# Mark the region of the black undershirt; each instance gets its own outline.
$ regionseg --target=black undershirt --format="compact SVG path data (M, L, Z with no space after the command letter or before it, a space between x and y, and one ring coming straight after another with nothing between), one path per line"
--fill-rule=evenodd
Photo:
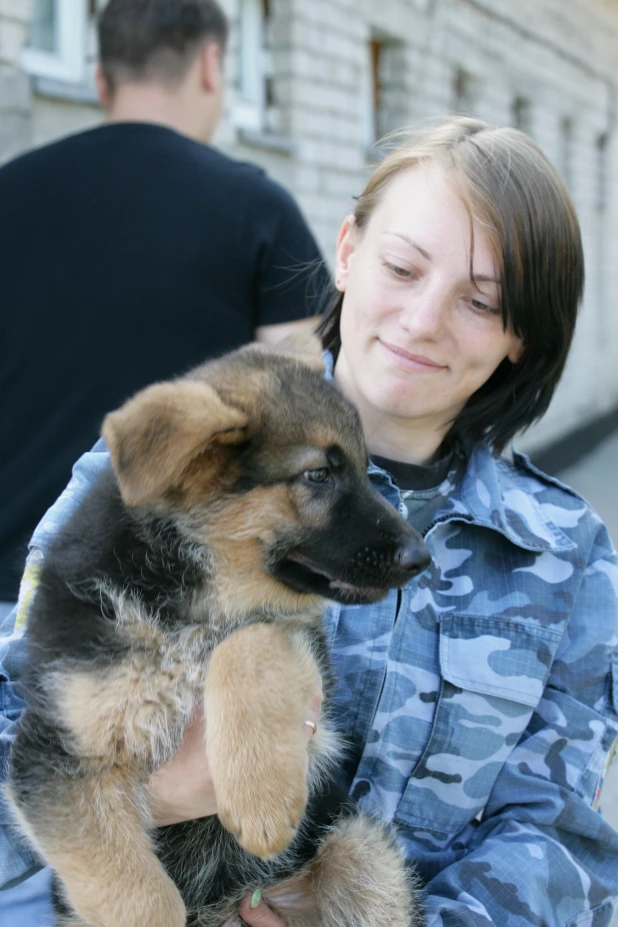
M388 472L402 491L411 490L426 490L437 488L447 476L453 460L454 451L450 450L438 460L428 465L421 465L397 461L376 455L372 455L371 459L375 464Z

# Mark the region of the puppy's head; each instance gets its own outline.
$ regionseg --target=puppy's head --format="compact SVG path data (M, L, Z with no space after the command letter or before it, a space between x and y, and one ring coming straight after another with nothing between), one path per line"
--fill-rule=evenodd
M195 370L185 378L147 388L105 419L103 429L125 505L170 516L191 539L208 547L217 569L217 587L248 611L267 600L275 607L290 607L291 593L299 603L305 596L319 596L354 603L375 601L428 565L429 554L422 540L372 487L366 473L368 459L360 419L354 407L323 375L320 344L315 338L269 348L254 344Z

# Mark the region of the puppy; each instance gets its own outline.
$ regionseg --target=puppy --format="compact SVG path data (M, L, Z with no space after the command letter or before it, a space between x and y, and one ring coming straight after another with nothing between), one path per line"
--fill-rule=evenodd
M28 621L30 646L28 704L12 753L9 794L22 828L57 874L59 924L105 927L233 927L241 897L257 888L291 927L411 927L419 913L411 878L386 828L351 809L326 786L338 755L339 741L328 718L329 666L320 618L324 598L354 604L375 602L426 566L430 558L422 540L370 485L361 423L355 409L323 375L319 342L314 338L275 349L252 345L198 368L184 378L146 388L105 419L102 429L113 461L47 553ZM155 830L149 810L145 783L180 746L185 728L200 702L206 718L206 748L219 815ZM302 732L304 713L321 675L325 692L323 715L307 749Z

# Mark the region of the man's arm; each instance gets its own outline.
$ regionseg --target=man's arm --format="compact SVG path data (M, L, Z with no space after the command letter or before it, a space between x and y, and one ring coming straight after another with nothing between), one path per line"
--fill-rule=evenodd
M297 324L302 327L290 331L302 332L313 327L317 316L327 308L333 293L332 276L323 259L317 242L295 199L280 185L262 173L253 178L250 196L246 196L243 202L242 231L239 249L252 269L252 317L256 340L264 340L260 333L265 328L273 328L274 340L278 340L277 328L281 331L281 337L288 333L282 327Z

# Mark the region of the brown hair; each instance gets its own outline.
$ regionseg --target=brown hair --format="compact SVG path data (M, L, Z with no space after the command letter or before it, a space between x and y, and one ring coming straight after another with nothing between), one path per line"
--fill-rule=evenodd
M186 74L201 43L210 39L225 50L228 34L228 21L216 0L109 0L98 21L99 54L103 75L111 93L120 82L155 80L170 86L179 84Z
M524 355L515 366L506 358L489 379L468 401L453 423L449 435L487 440L498 453L517 432L528 427L545 413L560 378L571 343L584 284L584 259L578 220L565 184L552 164L530 138L514 128L493 128L482 121L462 116L410 137L380 162L357 202L354 222L362 234L391 179L404 170L427 164L440 166L457 189L472 218L481 224L495 250L501 281L503 326L513 331L525 343ZM337 355L340 348L340 322L343 294L338 292L334 304L318 328L325 347Z

